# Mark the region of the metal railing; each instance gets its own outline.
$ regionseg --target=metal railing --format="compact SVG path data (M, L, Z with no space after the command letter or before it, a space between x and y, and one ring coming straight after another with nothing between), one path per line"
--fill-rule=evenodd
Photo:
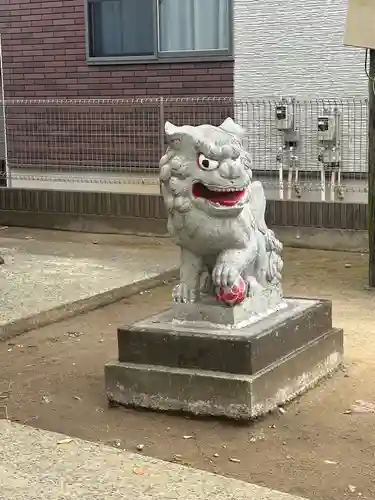
M165 149L164 124L167 119L177 125L210 123L217 126L228 116L232 116L246 130L245 143L252 155L254 176L262 180L270 197L277 199L289 199L294 198L338 201L351 198L365 202L367 187L367 101L356 99L293 101L285 103L274 100L258 100L240 101L228 98L208 98L199 98L107 100L11 100L4 103L7 159L6 174L12 187L82 190L138 192L158 190L158 162ZM321 121L324 117L328 130L323 130ZM276 113L284 110L288 115L284 118Z

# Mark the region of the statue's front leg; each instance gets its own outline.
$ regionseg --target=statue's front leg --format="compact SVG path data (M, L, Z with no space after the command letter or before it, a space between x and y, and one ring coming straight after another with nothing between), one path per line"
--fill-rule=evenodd
M215 287L231 287L235 284L248 273L249 268L253 267L257 254L257 247L255 242L252 242L248 247L241 249L228 249L220 253L218 257L212 273L212 280Z
M247 283L243 277L243 273L247 266L248 258L247 253L247 249L243 249L239 250L226 250L219 255L212 273L212 280L215 290L215 294L218 300L224 303L228 306L234 306L242 302L247 297Z
M246 297L252 297L261 291L263 287L257 280L256 266L259 255L259 249L257 239L253 238L250 242L249 246L240 250L227 250L221 253L218 258L212 274L213 283L216 289L219 300L229 303L239 303ZM234 297L234 300L227 300L226 297Z
M242 268L240 251L227 250L219 255L213 270L212 273L212 282L215 287L231 287L238 281L241 276L241 270Z
M188 250L181 248L180 265L180 283L174 287L172 295L174 302L183 303L195 302L199 293L200 285L200 278L203 267L202 259L198 256Z

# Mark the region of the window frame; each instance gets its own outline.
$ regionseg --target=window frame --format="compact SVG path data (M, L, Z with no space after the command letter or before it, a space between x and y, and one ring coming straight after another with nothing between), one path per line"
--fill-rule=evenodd
M159 52L159 0L153 0L154 36L154 54L141 56L122 56L96 57L90 55L90 41L91 37L90 28L90 14L89 3L104 1L102 0L84 0L85 36L85 42L86 62L90 65L110 65L123 64L148 63L193 62L226 61L233 59L233 33L234 29L233 22L233 6L234 0L229 0L228 30L229 38L229 50L186 51L180 52Z

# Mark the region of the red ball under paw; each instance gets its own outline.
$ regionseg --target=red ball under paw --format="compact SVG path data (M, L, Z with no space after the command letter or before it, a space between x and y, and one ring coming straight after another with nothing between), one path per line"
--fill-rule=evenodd
M241 277L238 282L231 287L218 287L216 291L217 295L217 300L223 302L229 306L233 306L239 304L245 300L246 296L246 285L245 281Z

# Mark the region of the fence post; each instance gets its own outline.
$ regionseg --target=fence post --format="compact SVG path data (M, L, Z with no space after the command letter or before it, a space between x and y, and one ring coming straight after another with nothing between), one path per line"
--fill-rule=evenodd
M369 50L370 56L369 79L369 110L368 133L368 216L368 227L369 249L369 287L375 287L375 94L375 50Z
M5 96L4 73L3 61L2 40L2 36L0 32L0 78L1 92L0 96L2 104L2 112L3 128L4 150L4 158L6 177L6 186L10 188L11 186L11 178L8 159L8 151L7 130L6 107Z
M165 152L165 140L164 133L165 119L164 98L160 96L159 101L159 138L160 152L160 156L163 156Z

